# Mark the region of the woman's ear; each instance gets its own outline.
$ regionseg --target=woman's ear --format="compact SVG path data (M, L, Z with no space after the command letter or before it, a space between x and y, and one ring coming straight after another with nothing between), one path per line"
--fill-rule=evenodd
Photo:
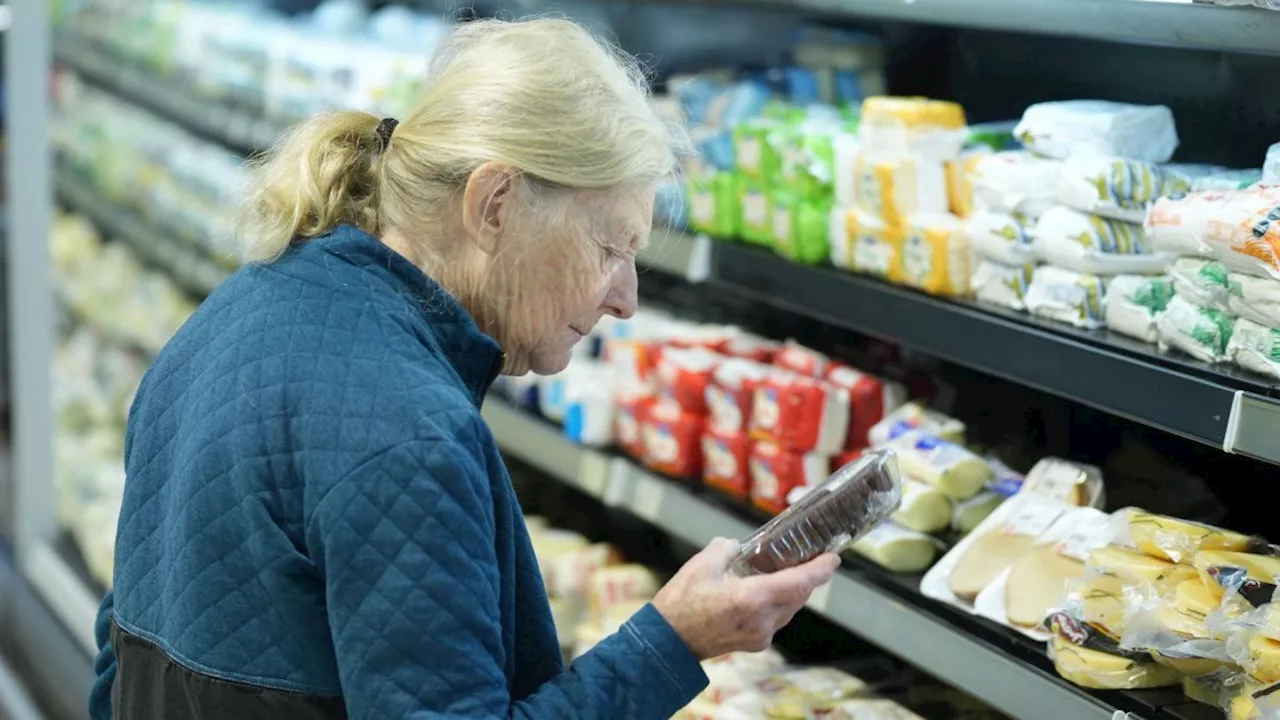
M493 255L499 251L504 234L509 232L514 218L513 210L520 199L516 197L519 189L519 172L511 166L495 162L486 162L472 172L467 181L463 194L462 217L463 225L468 237L485 253Z

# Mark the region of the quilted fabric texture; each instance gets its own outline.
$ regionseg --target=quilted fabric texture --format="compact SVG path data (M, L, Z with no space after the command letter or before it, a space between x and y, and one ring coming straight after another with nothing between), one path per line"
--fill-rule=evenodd
M478 408L500 365L500 352L453 298L378 240L345 226L267 265L244 268L212 295L162 353L143 381L131 413L126 448L127 484L118 534L114 595L104 601L98 632L103 649L91 711L93 718L110 718L110 686L117 669L105 631L110 623L153 644L181 667L212 678L274 690L340 698L352 718L667 718L690 700L707 682L697 662L656 609L645 607L616 635L565 670L536 560L510 481Z

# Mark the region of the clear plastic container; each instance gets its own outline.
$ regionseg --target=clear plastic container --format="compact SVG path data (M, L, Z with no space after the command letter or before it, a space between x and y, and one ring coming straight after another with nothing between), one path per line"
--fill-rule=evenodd
M731 567L734 573L742 577L773 572L801 564L826 552L841 552L861 536L885 520L898 509L902 496L902 483L895 453L887 450L869 451L835 472L824 482L807 493L788 509L760 528L742 544L742 551Z

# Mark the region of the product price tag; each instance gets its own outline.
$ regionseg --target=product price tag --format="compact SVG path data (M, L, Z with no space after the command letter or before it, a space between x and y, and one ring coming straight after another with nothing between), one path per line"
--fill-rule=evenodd
M637 473L636 484L632 508L633 512L640 517L652 523L656 523L659 519L664 493L664 481L659 480L645 473Z
M1025 490L1049 497L1068 504L1076 495L1076 488L1086 480L1086 474L1082 468L1068 462L1056 460L1045 460L1043 469L1038 472L1033 471L1024 484Z
M832 582L828 582L814 590L806 602L806 607L820 613L825 613L827 609Z
M595 498L603 497L608 483L610 468L610 461L608 457L600 453L589 451L584 451L579 463L576 480L579 487L585 492Z
M1063 516L1059 523L1070 524L1063 536L1055 545L1055 551L1061 555L1082 561L1086 561L1090 552L1106 545L1115 531L1111 516L1089 508L1082 508Z
M1010 501L1019 503L1010 513L1008 517L1002 524L1002 531L1007 534L1025 535L1037 538L1048 529L1059 516L1063 508L1057 502L1035 495L1021 495Z
M602 503L608 507L617 507L623 504L627 496L630 483L633 476L633 466L627 461L620 458L615 458L609 461L608 479L601 496Z
M703 234L699 234L694 237L688 265L686 269L686 280L691 283L701 283L710 277L711 265L712 242L708 236Z

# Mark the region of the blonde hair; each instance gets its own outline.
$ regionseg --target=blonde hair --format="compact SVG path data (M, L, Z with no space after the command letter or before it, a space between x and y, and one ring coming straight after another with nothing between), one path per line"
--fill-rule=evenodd
M637 60L569 20L544 18L514 22L485 20L458 25L436 51L417 106L396 126L385 148L377 136L378 118L365 112L343 111L320 115L290 130L272 150L251 163L239 230L250 259L272 260L294 243L325 233L344 223L378 236L390 227L420 237L425 224L439 219L449 200L464 187L472 172L486 161L504 162L520 171L531 185L581 189L603 189L655 182L676 172L685 142L678 129L663 122L649 103L647 79Z

